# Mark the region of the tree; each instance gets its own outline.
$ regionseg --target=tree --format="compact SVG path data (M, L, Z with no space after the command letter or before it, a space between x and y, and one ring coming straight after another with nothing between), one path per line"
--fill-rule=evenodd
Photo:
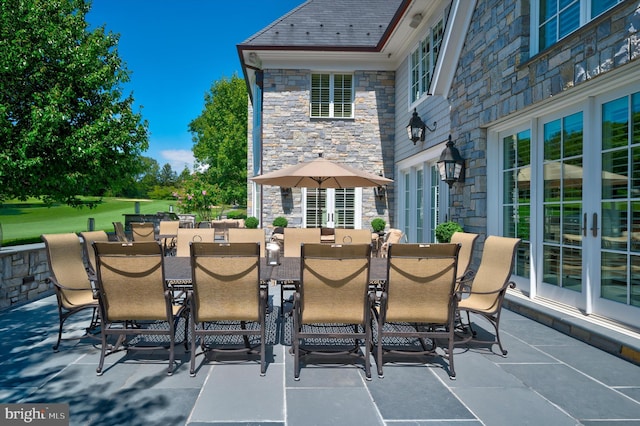
M177 175L172 169L171 165L167 162L162 168L159 174L158 179L158 185L164 185L168 186L175 185L178 179Z
M159 184L160 170L159 163L151 157L141 156L142 168L136 179L137 192L136 196L141 197L147 197L154 187Z
M203 173L207 181L217 187L217 197L222 203L230 204L246 200L247 194L246 186L247 178L247 95L245 81L234 74L230 79L223 78L213 83L209 92L205 93L205 106L201 115L190 123L189 127L195 143L193 148L194 156L198 161L209 166L207 170Z
M90 6L83 0L3 0L0 4L0 199L36 197L48 202L56 201L76 206L82 205L79 195L102 195L109 190L116 192L128 185L140 170L139 154L148 148L147 123L142 121L141 115L132 111L133 96L123 97L121 85L129 80L128 72L117 53L118 36L105 32L104 27L89 31L85 18Z

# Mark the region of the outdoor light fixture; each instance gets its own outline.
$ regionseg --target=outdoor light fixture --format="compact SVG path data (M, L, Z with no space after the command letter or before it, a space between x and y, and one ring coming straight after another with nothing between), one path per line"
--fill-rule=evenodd
M378 185L380 186L374 187L374 194L376 198L381 200L382 199L385 197L386 193L386 186ZM382 173L379 173L379 176L384 177Z
M441 180L446 182L451 187L456 182L460 182L464 181L464 166L465 162L458 150L455 146L450 135L449 138L437 164Z
M291 194L291 188L289 187L281 187L281 195L286 198L287 196L288 198Z
M433 129L426 125L418 115L417 111L414 107L414 111L407 128L408 137L415 145L418 140L423 141L425 140L425 129L429 130L430 132L434 132L436 128L437 124L434 120Z
M421 22L423 18L423 16L421 13L418 13L414 14L409 24L410 27L414 29L418 27Z

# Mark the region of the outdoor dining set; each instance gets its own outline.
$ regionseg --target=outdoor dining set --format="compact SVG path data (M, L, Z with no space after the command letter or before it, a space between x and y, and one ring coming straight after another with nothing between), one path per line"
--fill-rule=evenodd
M406 363L410 357L420 363L428 363L435 358L447 360L446 368L450 378L455 379L454 346L475 343L499 346L502 355L506 355L498 332L502 300L510 283L514 254L520 239L487 236L482 244L482 254L476 269L472 267L474 245L480 245L477 234L459 232L454 234L450 243L390 243L383 257L372 256L372 244L346 235L330 244L320 242L318 229L309 229L306 238L285 234L284 257L268 258L263 229L229 229L228 239L218 241L204 229L177 229L175 256L165 256L169 234L159 234L151 241L110 241L104 231L43 235L53 283L56 291L60 321L56 350L61 344L65 320L79 311L93 310L93 317L87 331L99 337L100 358L96 373L103 374L106 356L120 351L168 349L169 359L167 374L173 374L176 346L183 343L190 356L190 375L197 375L197 356L204 355L203 363L215 357L217 361L259 358L260 375L267 374L266 328L268 315L283 315L292 321L290 352L294 358L294 380L300 380L301 365L330 363L362 363L366 379L371 379L371 358L375 360L378 376L383 377L384 363ZM481 342L473 329L470 313L481 315L493 325L494 339ZM269 309L269 286L280 285L281 310ZM291 304L291 310L285 311L286 303Z

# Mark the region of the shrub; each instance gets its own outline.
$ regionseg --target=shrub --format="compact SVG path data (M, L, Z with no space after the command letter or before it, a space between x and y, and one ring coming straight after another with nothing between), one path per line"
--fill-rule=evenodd
M259 223L259 220L255 217L252 216L245 219L245 227L253 229L258 227Z
M386 221L381 218L374 218L371 222L371 226L374 231L377 232L381 232L385 229L386 223Z
M275 227L287 227L288 223L288 220L284 217L280 216L278 217L277 217L273 220L272 225Z
M239 210L234 210L227 212L227 215L226 215L228 219L246 219L247 217L245 213L243 211Z
M449 243L451 238L452 234L456 232L462 232L463 230L462 226L456 222L445 222L441 223L437 226L435 230L435 234L436 238L439 243Z

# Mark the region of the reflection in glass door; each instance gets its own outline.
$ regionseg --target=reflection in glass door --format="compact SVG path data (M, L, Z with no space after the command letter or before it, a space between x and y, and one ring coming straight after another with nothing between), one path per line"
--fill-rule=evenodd
M544 124L543 135L543 228L543 282L578 292L582 292L582 217L583 151L583 113L579 112Z
M502 138L503 162L503 169L502 214L503 236L520 238L521 242L518 246L514 268L514 274L528 278L530 274L530 254L531 196L531 133L529 129Z
M600 298L634 306L640 306L640 92L602 104L602 181L601 220L601 275Z

